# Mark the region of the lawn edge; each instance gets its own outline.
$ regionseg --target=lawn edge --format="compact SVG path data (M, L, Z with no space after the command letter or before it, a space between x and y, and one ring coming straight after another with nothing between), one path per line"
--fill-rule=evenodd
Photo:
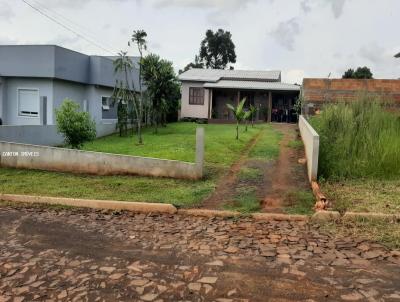
M26 204L60 205L81 208L103 209L112 210L125 210L140 213L155 213L174 214L190 216L199 216L212 218L216 217L231 218L249 217L257 221L308 221L310 216L304 215L297 215L270 213L260 213L244 214L234 211L203 209L178 209L172 204L137 202L106 200L83 199L75 198L56 197L40 196L26 195L8 194L0 193L0 201L12 202Z
M319 211L313 214L311 218L313 222L337 222L335 221L347 222L361 220L380 221L382 222L387 221L400 222L400 214L390 214L371 212L346 212L342 215L337 211L328 211L322 210L324 211Z
M171 204L140 202L117 201L111 200L102 200L86 199L72 198L58 197L38 196L26 195L6 194L0 193L0 200L4 201L22 203L41 204L70 206L97 209L120 210L125 210L142 213L162 213L175 214L177 211L176 207Z

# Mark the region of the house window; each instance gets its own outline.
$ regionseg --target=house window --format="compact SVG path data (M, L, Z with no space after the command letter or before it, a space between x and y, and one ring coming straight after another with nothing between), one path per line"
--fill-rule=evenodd
M190 87L189 90L189 104L194 105L204 105L204 89L202 88L198 88Z
M18 89L17 93L18 95L18 114L21 116L38 117L39 115L40 106L39 91L38 89Z
M102 100L102 119L117 119L117 106L116 102L113 102L113 99L109 97L102 97L101 102Z

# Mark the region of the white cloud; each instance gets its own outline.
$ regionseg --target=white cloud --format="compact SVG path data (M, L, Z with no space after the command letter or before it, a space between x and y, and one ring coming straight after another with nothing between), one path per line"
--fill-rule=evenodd
M170 6L185 7L204 8L208 9L208 8L221 10L224 9L232 10L233 9L238 9L242 8L246 6L251 2L255 2L258 0L227 0L229 1L223 0L155 0L155 5L158 6L165 7Z
M74 35L59 35L54 38L50 39L46 41L46 44L53 44L66 47L72 47L76 48L79 45L80 39L78 36Z
M19 42L15 39L5 36L0 36L0 45L15 44L19 44Z
M300 6L302 10L306 13L312 12L311 11L312 9L310 5L310 0L303 0L302 2L301 0Z
M375 64L377 64L381 62L385 59L385 55L384 53L385 49L377 44L378 43L370 43L370 44L362 46L359 51L360 56L366 59Z
M300 7L305 14L309 13L315 10L318 12L318 7L328 5L330 8L333 14L336 19L340 17L343 13L344 11L344 7L347 0L302 0L300 3Z
M338 18L342 15L344 7L346 0L325 0L328 1L330 4L335 18Z
M50 9L81 26L74 26L72 22L64 21L71 27L75 28L104 47L113 51L128 50L130 55L137 55L137 51L134 47L128 48L127 42L133 30L143 28L148 34L149 50L173 62L177 69L192 61L199 50L200 43L207 29L222 28L231 32L236 47L237 61L235 69L281 69L284 82L300 82L303 75L310 77L325 77L332 71L332 76L341 76L342 72L350 67L369 66L377 78L398 78L400 74L400 60L392 57L400 51L400 41L393 38L393 32L387 28L396 28L400 15L400 0L385 0L384 8L378 1L352 0L282 0L278 1L264 0L201 0L145 0L26 0L30 2L39 2ZM25 43L34 44L53 43L89 54L103 55L108 54L105 50L80 38L31 9L21 1L0 0L0 8L6 3L15 14L9 22L2 22L6 17L0 17L0 43ZM1 10L0 14L5 14L5 10Z
M7 21L11 20L11 18L15 16L15 15L11 7L8 3L4 2L0 2L0 21Z
M291 69L289 70L283 70L282 73L282 82L289 83L293 83L301 84L303 79L305 76L305 71L301 69Z
M288 20L280 22L276 28L270 33L277 43L279 44L286 49L293 52L294 48L295 40L300 31L300 27L297 18L292 18Z

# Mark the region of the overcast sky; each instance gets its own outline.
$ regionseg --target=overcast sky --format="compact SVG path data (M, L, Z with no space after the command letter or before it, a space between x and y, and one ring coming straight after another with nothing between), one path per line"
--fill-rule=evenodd
M148 34L149 51L156 53L172 61L176 69L182 68L194 58L206 30L222 28L231 32L236 47L237 61L235 69L275 69L282 70L283 81L291 83L300 83L303 77L340 77L346 69L365 65L370 67L375 78L400 78L400 60L393 57L400 49L400 0L221 0L25 0L65 25L99 43L102 48L97 47L45 17L20 0L0 0L0 44L55 44L88 54L109 55L104 48L114 53L123 50L128 50L127 43L133 29L144 29ZM134 49L130 49L130 54L137 55Z

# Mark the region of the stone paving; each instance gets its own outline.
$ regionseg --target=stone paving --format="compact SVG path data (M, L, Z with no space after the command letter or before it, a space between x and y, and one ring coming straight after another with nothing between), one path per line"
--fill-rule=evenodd
M256 222L246 218L238 219L209 218L175 215L152 215L71 209L65 210L45 208L13 207L3 205L0 209L0 301L215 301L224 302L247 301L400 301L400 252L389 250L378 244L361 239L348 238L334 239L320 232L317 227L303 222Z

